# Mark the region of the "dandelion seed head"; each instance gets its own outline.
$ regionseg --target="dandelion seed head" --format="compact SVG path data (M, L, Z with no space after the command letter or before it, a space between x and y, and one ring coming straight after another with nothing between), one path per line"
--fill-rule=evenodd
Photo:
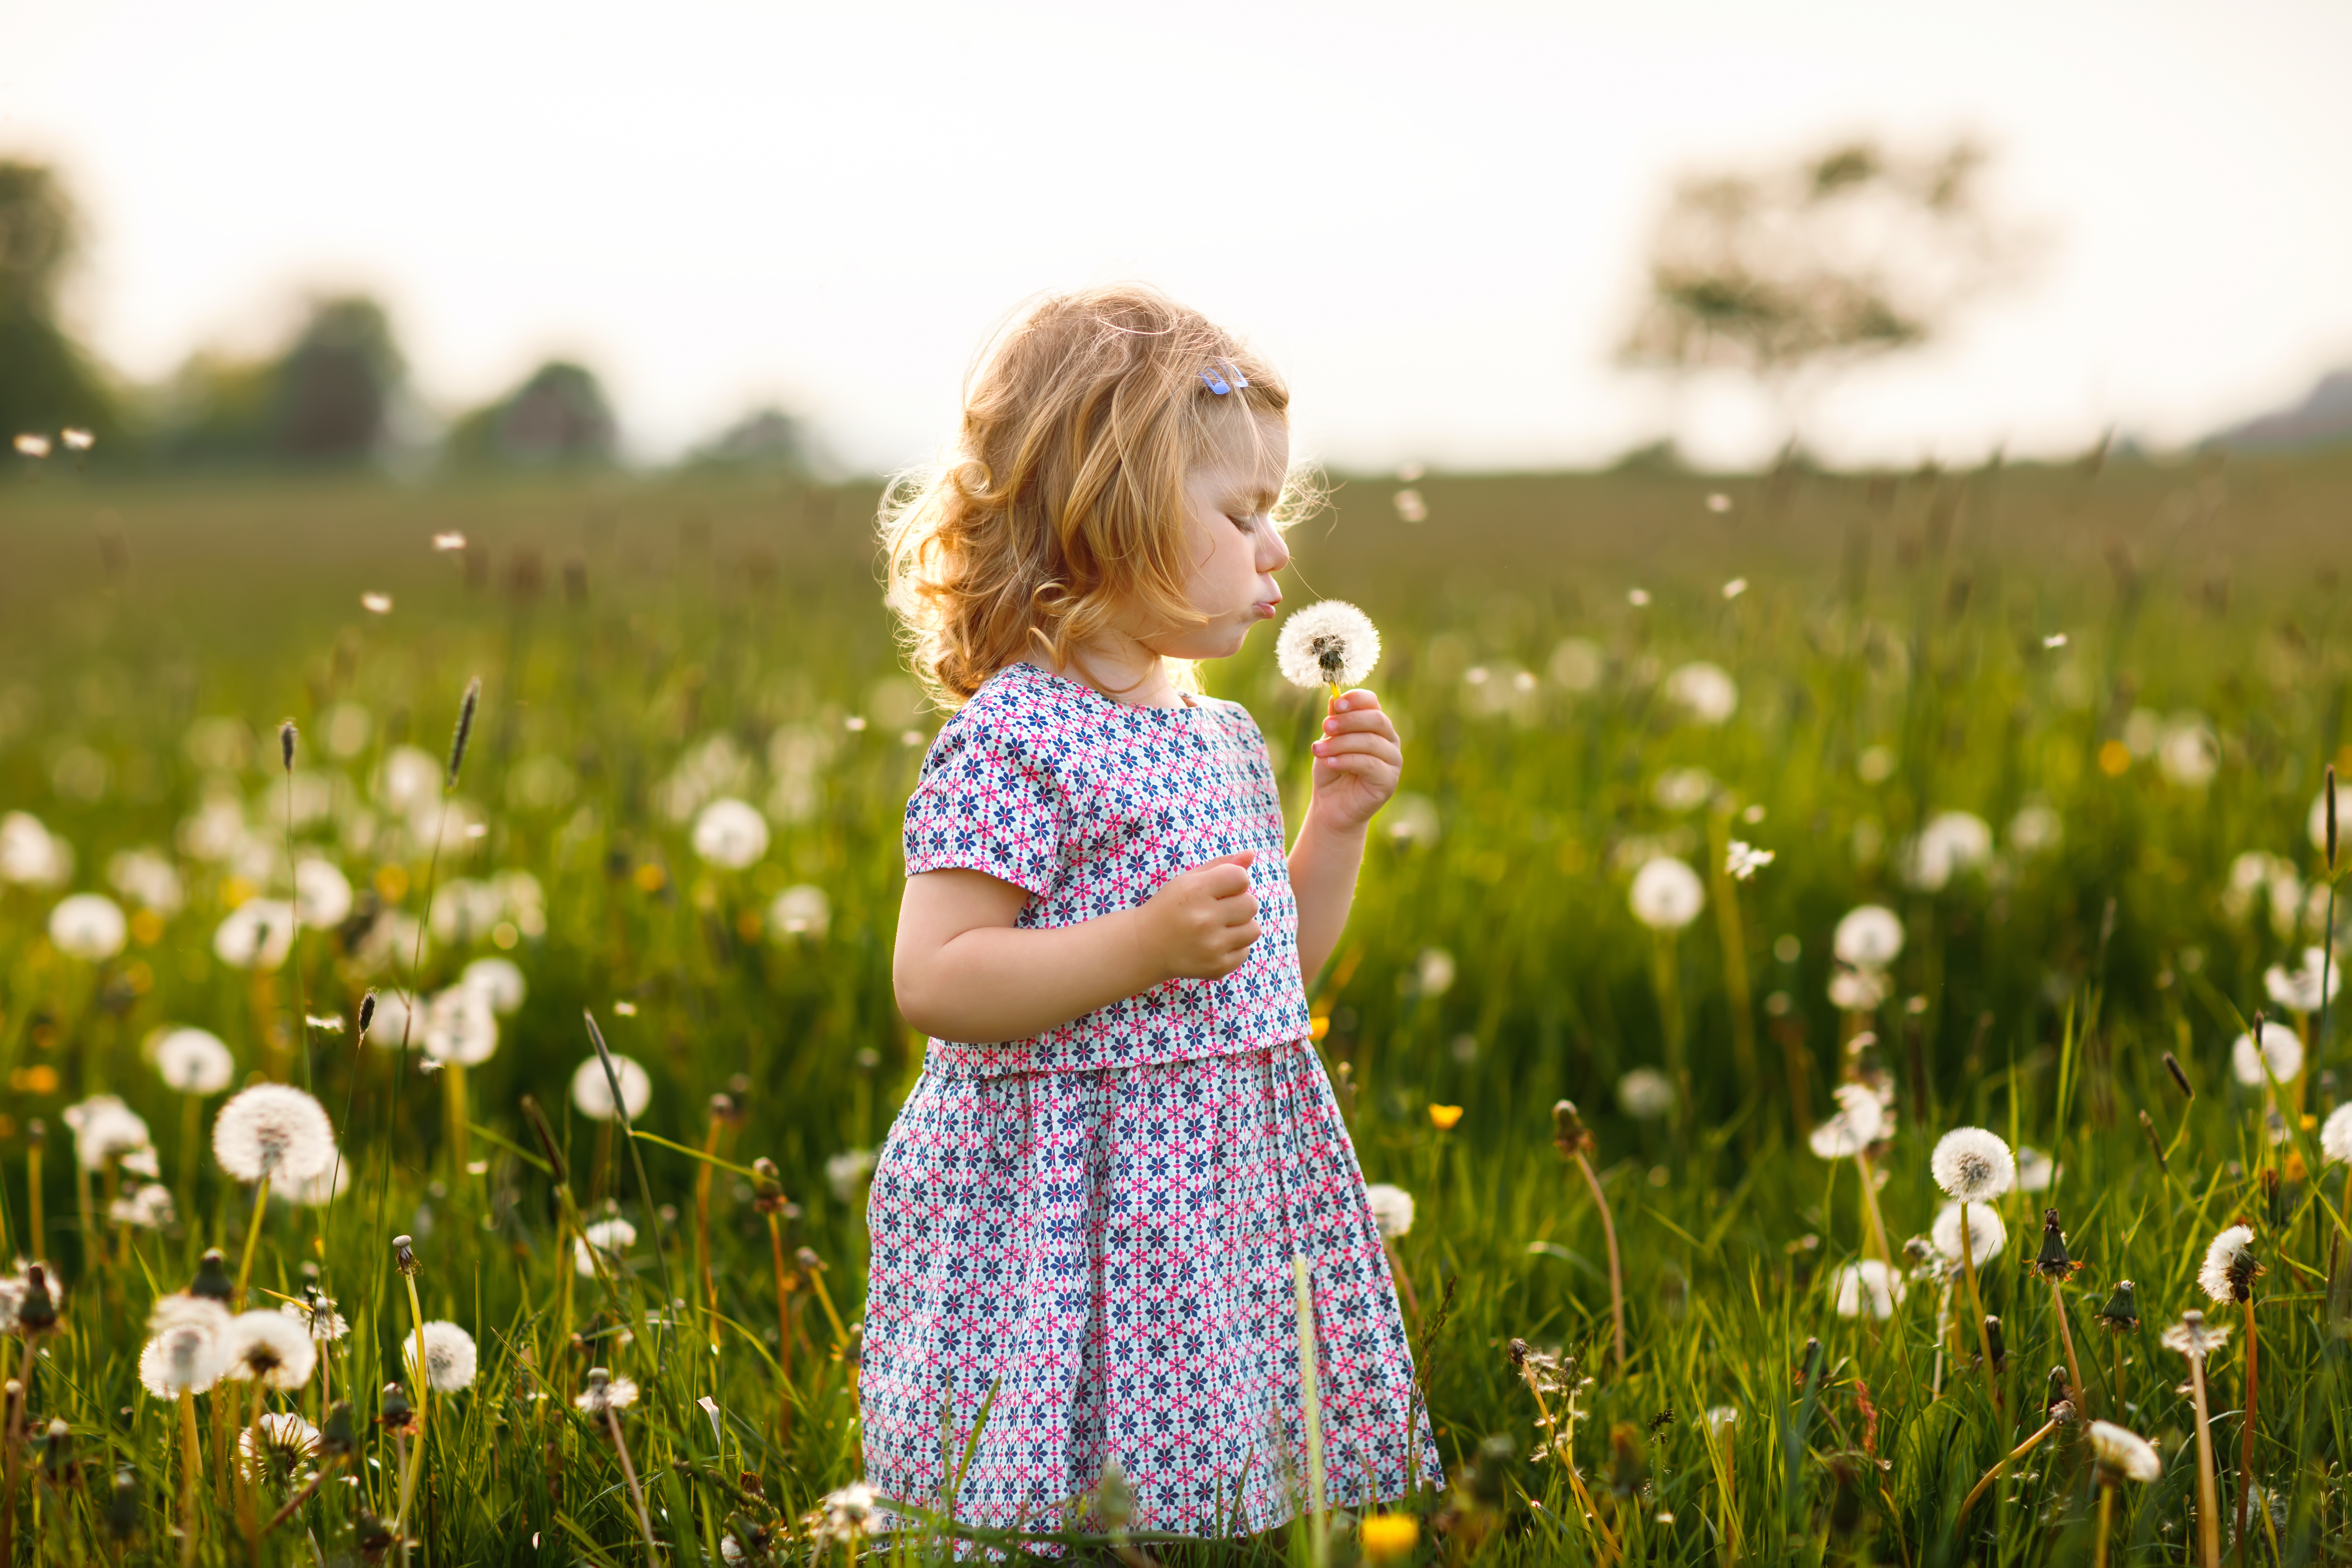
M63 1119L74 1134L77 1160L83 1171L102 1172L110 1162L152 1143L148 1125L118 1097L103 1094L90 1097L64 1110Z
M877 1157L872 1150L853 1147L828 1157L825 1163L825 1179L836 1200L845 1205L853 1202L858 1190L871 1174Z
M637 1238L635 1227L628 1220L615 1216L590 1223L583 1228L582 1237L575 1238L573 1250L575 1272L583 1278L593 1278L598 1271L598 1260L601 1256L609 1270L616 1255L634 1244Z
M1726 582L1723 585L1721 591L1722 597L1727 601L1738 598L1747 591L1749 585L1748 580L1743 577L1736 577Z
M221 1331L222 1376L237 1381L257 1381L272 1389L288 1392L306 1385L316 1368L318 1352L306 1328L275 1310L255 1310L235 1315Z
M1629 896L1629 904L1636 919L1654 931L1675 931L1690 924L1703 910L1706 900L1704 885L1695 870L1680 859L1662 855L1644 863L1635 874Z
M215 1123L214 1152L222 1168L238 1180L249 1182L281 1176L294 1182L323 1173L337 1156L333 1127L323 1107L310 1094L289 1085L264 1083L246 1089L226 1102Z
M1643 1121L1659 1120L1671 1114L1675 1107L1677 1096L1673 1080L1655 1067L1634 1068L1621 1078L1616 1087L1619 1103L1627 1115Z
M204 1392L218 1381L224 1368L222 1339L232 1315L217 1302L190 1295L168 1295L158 1300L150 1315L151 1336L140 1356L139 1375L143 1385L158 1398L175 1398L181 1391Z
M1664 697L1692 722L1707 727L1718 726L1728 721L1738 710L1739 696L1737 681L1721 667L1707 661L1696 661L1681 666L1670 673L1664 683Z
M342 1340L349 1331L348 1321L338 1311L336 1300L310 1289L303 1299L283 1302L278 1310L282 1314L300 1324L315 1342L324 1343Z
M320 1430L298 1414L272 1412L263 1414L253 1426L240 1434L236 1446L240 1468L250 1480L287 1480L318 1453L321 1440Z
M2315 946L2305 949L2301 964L2294 970L2273 964L2264 973L2265 991L2272 1002L2284 1010L2306 1017L2320 1011L2326 1004L2334 1000L2342 988L2342 967L2326 951ZM2280 1074L2282 1080L2293 1075Z
M1894 911L1881 905L1866 904L1852 910L1839 921L1832 936L1832 952L1839 960L1857 969L1884 970L1902 952L1906 937L1901 921Z
M425 1321L404 1344L404 1356L413 1380L419 1377L435 1393L455 1393L471 1386L478 1372L478 1348L472 1336L459 1326L444 1319Z
M445 1066L477 1066L488 1061L496 1054L499 1037L497 1021L485 996L462 984L436 994L427 1005L423 1028L422 1049L429 1061Z
M1629 589L1627 595L1627 603L1634 608L1646 607L1652 603L1652 595L1644 589L1637 586Z
M459 984L464 989L478 997L495 1015L509 1016L519 1010L528 993L527 980L520 967L509 959L493 956L473 960L462 972Z
M615 1377L607 1369L597 1367L589 1369L583 1391L572 1401L577 1408L592 1415L599 1415L630 1407L639 1397L639 1386L628 1377Z
M2263 1271L2251 1251L2255 1234L2251 1227L2243 1224L2228 1226L2219 1233L2209 1246L2198 1275L2198 1285L2215 1304L2233 1304L2245 1301L2251 1296L2252 1280Z
M351 914L354 901L351 882L338 867L324 858L310 857L299 859L294 869L295 911L301 926L317 929L340 925Z
M824 889L812 884L796 884L782 890L772 902L767 916L767 929L778 937L823 939L830 925L830 902Z
M1376 667L1381 652L1380 634L1369 617L1353 605L1339 600L1324 600L1296 612L1284 623L1276 640L1276 665L1283 677L1296 686L1309 689L1330 686L1350 688L1360 685Z
M1982 1128L1960 1128L1946 1133L1938 1142L1931 1156L1931 1172L1937 1184L1950 1198L1973 1203L1993 1199L2010 1191L2017 1176L2015 1159L2007 1144L1996 1135Z
M389 614L393 607L393 600L390 595L377 592L364 592L361 596L360 601L363 608L372 614L380 615Z
M1384 1238L1396 1239L1410 1234L1415 1216L1415 1204L1412 1194L1401 1187L1388 1184L1374 1184L1366 1188L1367 1202L1379 1232Z
M95 434L86 428L68 427L60 431L61 443L69 450L79 452L91 449L96 443Z
M1815 1128L1808 1139L1812 1152L1822 1159L1849 1158L1864 1152L1889 1133L1889 1113L1874 1089L1859 1082L1840 1083L1832 1092L1839 1108L1836 1113Z
M741 799L720 797L705 805L696 818L691 836L694 851L706 863L724 869L740 870L757 863L767 852L771 839L769 826L758 809Z
M2040 1193L2049 1190L2061 1173L2061 1169L2047 1153L2029 1146L2020 1145L2016 1152L2018 1190L2028 1193Z
M432 547L436 552L443 552L464 551L467 546L467 536L460 531L436 531L432 537Z
M1841 964L1833 972L1827 990L1828 999L1843 1012L1872 1013L1885 1001L1892 992L1892 981L1884 972L1873 969L1857 969Z
M273 972L283 965L290 952L296 931L296 912L291 905L278 900L251 899L234 909L215 931L214 952L222 962L236 969Z
M603 1062L593 1055L582 1062L571 1079L570 1091L575 1108L583 1115L599 1122L615 1120L616 1110ZM620 1109L631 1121L642 1115L650 1100L651 1082L645 1069L631 1058L616 1054L612 1058L614 1076L618 1079L622 1096Z
M61 953L88 962L101 962L121 952L128 938L128 921L119 904L100 893L79 893L64 899L52 910L48 923L49 939Z
M164 1089L188 1096L216 1096L237 1077L237 1058L233 1058L218 1034L195 1027L180 1027L157 1036L152 1054L156 1076L164 1081Z
M2165 1346L2194 1362L2201 1361L2224 1345L2230 1334L2229 1325L2209 1322L2200 1311L2192 1310L2184 1313L2181 1321L2164 1331L2161 1340Z
M1759 848L1743 841L1734 840L1729 844L1727 855L1726 872L1735 879L1743 882L1752 879L1756 871L1772 863L1777 857L1774 851Z
M1986 1203L1971 1202L1966 1205L1967 1249L1972 1262L1979 1267L2005 1247L2006 1231L1998 1211ZM1943 1205L1931 1227L1930 1241L1948 1267L1957 1268L1963 1262L1962 1221L1963 1205L1956 1202Z
M176 1216L176 1207L171 1190L160 1183L150 1181L140 1184L126 1194L114 1199L109 1206L110 1223L150 1230L160 1230L170 1225Z
M2294 1030L2270 1020L2261 1022L2259 1048L2252 1033L2239 1036L2232 1045L2232 1070L2239 1081L2250 1087L2264 1087L2273 1078L2282 1085L2289 1084L2301 1074L2305 1061L2302 1041Z
M24 433L14 437L13 448L21 455L36 458L44 458L51 454L52 443L48 437L43 435L32 433Z
M2095 1420L2088 1424L2087 1435L2095 1459L2103 1470L2114 1477L2145 1484L2155 1481L2161 1473L2161 1459L2155 1447L2144 1438L2124 1427L2104 1421Z
M2048 635L2043 637L2042 645L2045 649L2057 649L2068 646L2069 638L2066 633L2061 632Z
M1873 1258L1842 1267L1836 1277L1834 1302L1836 1313L1843 1319L1867 1317L1874 1321L1886 1321L1908 1293L1905 1280L1885 1263Z
M2332 1111L2321 1128L2319 1141L2325 1162L2330 1163L2352 1163L2352 1102L2347 1102Z

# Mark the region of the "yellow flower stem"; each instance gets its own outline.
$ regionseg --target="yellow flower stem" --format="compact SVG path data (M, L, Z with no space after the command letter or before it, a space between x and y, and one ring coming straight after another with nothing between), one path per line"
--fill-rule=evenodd
M1575 1162L1595 1202L1604 1233L1611 1284L1614 1352L1620 1372L1626 1366L1627 1355L1622 1270L1618 1245L1610 1208L1601 1187L1587 1156L1580 1149L1575 1155Z
M2193 1405L2196 1417L2199 1468L2199 1529L2203 1568L2220 1568L2218 1491L2210 1427L2210 1422L2202 1354L2189 1356Z
M1310 1263L1304 1254L1294 1254L1292 1262L1299 1372L1305 1428L1313 1537L1310 1542L1310 1561L1319 1568L1328 1562L1329 1542L1327 1514L1325 1458L1320 1413Z
M243 1311L258 1237L266 1214L266 1205L270 1186L270 1176L266 1171L257 1185L255 1201L250 1217L231 1305L234 1310Z

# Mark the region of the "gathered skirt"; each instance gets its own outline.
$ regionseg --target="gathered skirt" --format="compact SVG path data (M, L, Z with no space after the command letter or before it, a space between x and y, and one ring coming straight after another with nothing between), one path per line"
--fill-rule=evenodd
M923 1074L899 1114L874 1169L867 1214L872 1243L861 1390L866 1479L879 1495L999 1529L1100 1528L1091 1496L1114 1458L1134 1495L1133 1528L1221 1536L1271 1529L1307 1510L1308 1466L1293 1256L1309 1260L1319 1417L1330 1507L1361 1509L1443 1481L1391 1276L1354 1150L1317 1052L1304 1042L1140 1067L982 1077Z

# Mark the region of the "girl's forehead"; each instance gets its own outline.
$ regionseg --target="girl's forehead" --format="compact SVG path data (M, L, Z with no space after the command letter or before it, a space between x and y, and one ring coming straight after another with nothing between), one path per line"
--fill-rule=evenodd
M1268 507L1278 498L1287 477L1289 463L1289 436L1286 421L1278 416L1255 414L1244 417L1225 417L1212 424L1209 445L1195 470L1202 478Z

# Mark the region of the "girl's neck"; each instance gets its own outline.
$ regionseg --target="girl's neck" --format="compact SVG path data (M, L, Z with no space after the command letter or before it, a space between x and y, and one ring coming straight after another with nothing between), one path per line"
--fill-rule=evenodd
M1068 663L1058 668L1049 663L1044 654L1024 660L1087 686L1111 701L1127 706L1148 708L1174 708L1191 705L1168 675L1164 659L1135 640L1114 635L1074 649Z

